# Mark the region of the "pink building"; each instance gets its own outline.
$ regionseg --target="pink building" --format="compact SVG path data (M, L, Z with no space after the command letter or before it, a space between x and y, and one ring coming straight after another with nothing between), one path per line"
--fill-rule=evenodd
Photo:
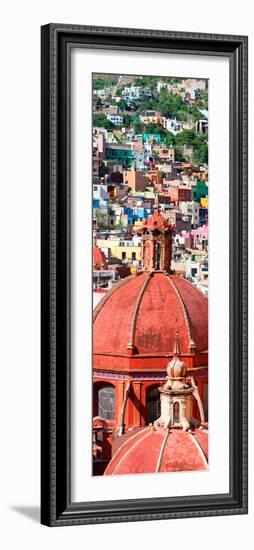
M193 238L193 247L197 249L204 249L207 247L208 243L208 224L193 230L192 231L191 233Z

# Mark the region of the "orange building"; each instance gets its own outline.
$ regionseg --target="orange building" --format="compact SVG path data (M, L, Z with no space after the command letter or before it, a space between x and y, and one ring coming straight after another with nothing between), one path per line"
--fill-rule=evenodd
M177 205L181 202L190 202L192 199L192 190L191 188L183 187L175 187L169 186L165 189L165 185L161 187L161 191L164 196L169 198L170 202L171 202Z
M135 192L141 191L141 192L145 191L148 186L150 183L146 175L139 171L131 170L127 170L123 172L123 181L124 185L128 186L133 191L137 191Z

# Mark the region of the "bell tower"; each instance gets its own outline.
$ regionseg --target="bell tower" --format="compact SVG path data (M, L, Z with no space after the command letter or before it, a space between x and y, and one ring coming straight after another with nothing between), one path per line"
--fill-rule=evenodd
M144 271L162 271L170 273L171 269L171 262L172 246L171 242L172 238L172 229L170 225L160 212L158 204L156 209L152 215L145 221L142 227L142 241L141 245L142 267Z

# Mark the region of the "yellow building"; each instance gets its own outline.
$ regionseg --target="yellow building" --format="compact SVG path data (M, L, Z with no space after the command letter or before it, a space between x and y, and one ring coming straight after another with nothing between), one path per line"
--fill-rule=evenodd
M163 125L164 119L165 118L160 115L159 115L153 114L155 115L140 115L140 119L143 124L159 124Z
M112 256L122 261L125 260L131 262L135 260L140 261L141 259L141 246L131 245L127 242L123 245L120 245L119 239L97 239L96 245L105 253L107 257Z
M208 197L207 197L202 198L201 196L200 201L200 206L204 208L208 208Z

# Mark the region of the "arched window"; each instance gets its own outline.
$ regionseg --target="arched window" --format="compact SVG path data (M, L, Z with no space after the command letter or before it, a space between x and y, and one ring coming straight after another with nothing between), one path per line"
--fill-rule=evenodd
M152 423L159 418L161 413L160 400L160 396L159 392L158 387L151 387L153 388L148 388L146 398L146 423L148 424Z
M106 420L113 420L115 417L115 387L109 384L106 384L98 389L98 416Z
M173 408L173 418L174 424L177 423L175 424L179 423L179 403L177 402L175 402Z
M161 248L160 243L156 242L155 245L155 266L154 266L156 270L159 270L160 268L160 262Z

